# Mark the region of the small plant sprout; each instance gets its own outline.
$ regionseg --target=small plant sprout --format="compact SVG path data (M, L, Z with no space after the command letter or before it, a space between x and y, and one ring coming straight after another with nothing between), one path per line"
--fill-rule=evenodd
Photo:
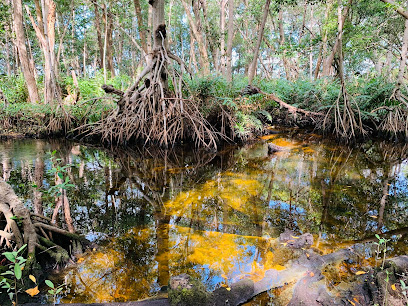
M377 245L376 255L376 259L381 259L380 254L383 253L381 269L385 268L384 267L386 255L387 249L387 242L391 240L389 239L381 238L377 233L375 236L378 240L379 241L374 243Z
M47 292L53 296L53 300L55 306L56 303L56 297L63 289L64 284L62 284L57 287L56 288L53 282L49 280L45 280L46 285L52 289L47 290L49 291Z
M2 255L5 256L7 260L11 262L7 271L0 275L4 277L0 282L0 289L6 289L10 300L14 305L18 305L18 294L19 290L17 286L17 282L21 280L22 276L22 271L25 265L26 259L21 256L21 254L27 245L25 243L19 250L10 252L3 252ZM12 279L11 281L7 278L5 277L10 276Z

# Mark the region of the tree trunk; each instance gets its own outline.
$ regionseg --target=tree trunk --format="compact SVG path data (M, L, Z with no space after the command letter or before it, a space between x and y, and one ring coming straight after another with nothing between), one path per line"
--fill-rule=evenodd
M201 0L201 6L203 13L204 20L206 32L206 36L209 46L210 51L212 56L212 59L215 71L219 71L219 67L217 55L217 49L215 45L216 45L212 37L210 24L208 19L207 10L207 5L206 0Z
M94 12L95 16L94 23L96 30L97 34L97 38L99 50L99 58L98 62L100 70L101 69L103 69L104 65L103 59L104 49L103 45L101 28L100 23L101 19L99 13L99 8L95 0L92 1L94 8Z
M26 84L28 89L29 97L31 103L35 103L40 101L38 90L36 82L34 75L34 71L30 67L29 59L25 43L25 36L23 24L23 19L22 0L13 0L13 23L16 40L15 38L16 46L18 51L18 55L21 65L22 70Z
M342 38L344 26L344 24L348 15L349 10L351 6L353 0L349 0L347 5L344 10L343 14L340 18L339 21L340 27L338 27L338 32L336 40L332 51L328 57L324 60L323 67L322 76L328 76L330 75L334 59L335 54L337 51L339 47L339 43L340 43Z
M229 14L228 25L228 39L227 43L226 62L226 75L227 81L231 82L232 80L232 52L234 33L234 0L229 0L228 3L228 10Z
M408 19L406 19L405 22L405 26L403 40L403 44L401 49L401 53L399 70L396 85L395 94L397 99L401 99L401 94L400 89L403 83L404 79L405 70L407 58L408 44ZM407 4L408 6L408 2L407 0Z
M56 3L52 0L43 0L40 8L38 1L35 2L37 18L38 25L35 21L28 6L25 7L36 34L37 38L42 50L44 57L44 97L45 103L53 103L56 99L59 103L61 101L60 90L56 78L57 74L55 70L56 65L55 48L55 31L56 9ZM46 19L46 23L42 21ZM43 25L43 28L40 26Z
M323 29L322 40L322 44L319 51L319 56L316 65L314 76L315 79L317 79L319 75L320 69L323 59L324 56L326 56L327 50L327 44L328 32L326 28L324 27L327 25L328 21L329 14L331 7L332 3L331 0L327 0L326 3L325 16Z
M191 14L190 9L186 3L185 0L181 0L182 3L186 13L190 26L195 39L197 41L200 55L200 64L202 71L204 75L208 75L210 74L210 70L208 56L207 49L205 45L203 35L202 37L202 32L198 29L194 20Z
M108 7L104 4L103 9L102 20L105 26L105 34L103 52L104 64L103 66L106 70L111 72L111 77L115 77L115 72L113 60L113 45L112 47L113 42L112 38L113 24L112 16L109 11Z
M285 36L283 22L283 11L281 8L279 11L278 18L278 22L280 38L279 43L283 53L282 58L284 68L286 76L286 79L290 81L292 80L291 73L290 65L286 56L286 52L284 44L285 44Z
M134 2L135 10L137 19L138 27L139 34L142 48L143 50L146 54L150 52L150 50L148 50L146 39L146 32L143 22L142 14L139 0L133 0Z
M254 50L254 57L249 69L248 82L250 86L255 76L257 66L258 58L259 51L262 40L266 22L267 20L271 0L266 0L265 6L264 9L262 21L259 30L258 36L257 43Z
M226 21L225 20L225 14L226 10L225 8L227 1L228 0L221 0L220 19L220 55L219 53L220 59L220 65L219 63L221 74L225 76L225 66L226 62L225 57L225 25Z

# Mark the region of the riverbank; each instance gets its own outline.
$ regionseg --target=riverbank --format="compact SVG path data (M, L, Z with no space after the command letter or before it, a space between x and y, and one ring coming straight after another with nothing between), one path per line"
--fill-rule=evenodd
M408 137L405 125L408 120L408 110L397 101L391 98L394 85L380 78L354 78L346 84L352 107L346 111L350 114L343 117L344 110L342 105L341 86L335 79L324 79L316 81L302 80L291 82L281 79L269 81L265 80L256 80L253 87L247 88L247 78L237 77L230 83L219 77L211 77L201 78L197 77L188 81L184 95L197 106L208 127L213 130L218 142L229 140L233 142L245 142L265 133L265 128L271 125L293 126L313 129L318 133L335 136L345 141L356 141L374 138L398 140L403 141ZM92 130L92 126L80 131L75 128L98 122L116 108L115 97L101 96L100 84L94 84L91 90L80 82L80 89L83 93L76 93L78 102L62 106L21 103L0 104L0 138L18 138L22 137L41 138L52 136L71 137L83 132ZM194 141L186 136L176 138L176 143ZM126 139L126 144L144 139ZM66 96L64 101L69 101L70 96ZM87 141L96 141L90 137Z

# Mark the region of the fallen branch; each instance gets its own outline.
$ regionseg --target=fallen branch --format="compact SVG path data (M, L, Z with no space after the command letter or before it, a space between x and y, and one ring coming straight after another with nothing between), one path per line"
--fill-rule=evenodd
M267 93L256 87L251 85L249 85L243 90L243 94L248 94L250 95L259 93L266 96L270 99L276 102L282 107L287 109L289 113L296 115L296 113L300 113L305 115L306 116L310 117L317 116L324 116L324 114L317 112L309 111L299 108L298 108L283 101L273 94Z

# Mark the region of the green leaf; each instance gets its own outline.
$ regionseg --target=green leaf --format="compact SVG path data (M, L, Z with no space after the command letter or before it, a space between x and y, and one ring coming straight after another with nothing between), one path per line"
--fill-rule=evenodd
M15 263L14 268L14 273L17 280L20 280L22 275L22 272L21 267L19 263Z
M9 296L9 298L12 302L14 295L14 293L13 292L9 292L8 294Z
M58 177L61 179L63 179L63 173L62 172L58 172Z
M11 271L7 271L1 274L2 275L10 275L14 276L14 273Z
M56 294L60 293L63 289L64 288L59 288L56 290Z
M27 244L25 244L16 252L19 253L25 248L26 248Z
M14 263L16 260L15 255L11 252L4 252L3 255L10 261Z
M46 285L49 286L49 287L54 289L55 288L53 282L52 282L49 280L45 280Z
M54 290L50 289L49 291L48 289L48 293L52 295L54 295Z

